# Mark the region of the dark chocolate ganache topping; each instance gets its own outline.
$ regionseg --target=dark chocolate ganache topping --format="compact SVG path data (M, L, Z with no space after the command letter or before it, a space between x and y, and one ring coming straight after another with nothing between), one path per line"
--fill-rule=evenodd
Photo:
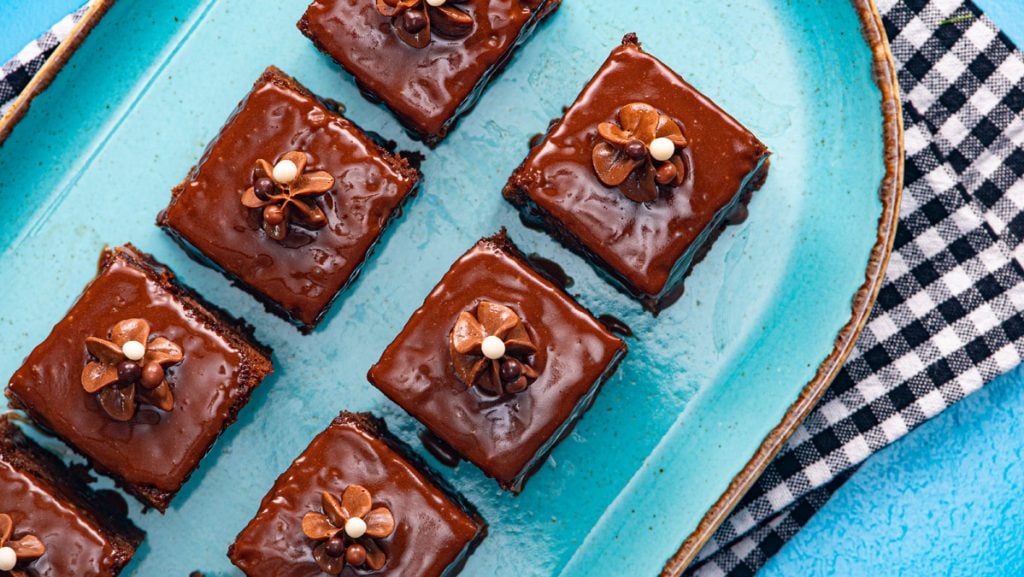
M405 43L415 48L426 48L429 44L433 34L452 39L464 38L472 32L474 21L470 14L458 8L457 4L465 4L468 0L376 0L377 10L383 16L390 18L396 34Z
M151 326L145 319L133 318L117 322L109 331L109 340L96 337L85 338L85 346L93 360L87 363L82 371L81 382L85 392L96 395L100 406L108 416L117 421L129 421L135 416L138 401L169 411L173 410L174 398L172 390L166 379L165 368L183 361L183 351L179 345L163 337L151 337Z
M29 533L23 533L14 539L14 522L11 516L5 513L0 513L0 572L11 577L27 577L28 573L21 569L30 562L46 553L46 547L36 535Z
M477 386L490 395L515 394L524 391L539 375L533 364L537 348L530 336L527 328L518 315L509 307L486 300L479 302L474 313L465 311L461 312L450 334L449 345L454 371L459 380L470 387Z
M327 217L323 209L314 200L333 188L336 179L326 171L305 171L309 160L306 152L292 151L285 154L273 165L261 158L257 160L253 173L253 185L245 190L241 198L242 204L249 208L262 210L263 229L273 240L282 241L287 237L290 222L295 222L311 229L323 228L327 222Z
M617 112L617 122L604 122L598 125L599 140L593 148L592 159L594 168L601 181L609 187L617 187L628 198L637 202L652 202L658 198L659 186L672 187L682 184L685 180L686 165L683 157L678 152L688 145L679 123L647 103L632 103L621 107Z

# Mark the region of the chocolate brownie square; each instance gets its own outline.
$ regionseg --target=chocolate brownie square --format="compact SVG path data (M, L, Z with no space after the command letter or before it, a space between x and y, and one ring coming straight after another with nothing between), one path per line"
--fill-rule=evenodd
M432 147L444 139L458 119L472 108L492 78L502 70L519 46L527 40L538 24L560 6L560 0L441 0L440 5L434 0L386 0L358 2L347 0L314 0L298 24L299 29L323 52L330 56L352 75L365 95L372 100L383 102L414 136Z
M98 493L93 492L56 457L29 439L5 416L0 416L0 575L44 577L115 577L129 563L145 534L115 508L107 505Z
M727 222L741 217L752 192L761 187L767 176L770 155L767 147L737 121L659 60L643 51L635 35L630 35L617 47L562 118L556 122L511 177L503 192L506 199L519 208L525 224L545 231L582 256L620 288L656 314L681 296L684 278L708 250Z
M202 301L195 293L177 282L171 270L130 245L102 252L98 273L69 311L12 377L6 391L12 407L21 410L88 459L96 470L107 475L143 503L162 512L198 466L199 462L248 401L253 390L272 370L270 350L254 341L249 326Z
M373 139L280 70L269 67L184 181L173 189L170 205L158 216L158 224L199 261L215 267L274 311L309 333L321 321L335 299L355 279L391 221L401 215L403 203L416 192L420 176L404 157L388 152Z
M601 385L612 374L627 351L626 344L563 291L533 269L503 231L494 237L481 240L453 265L369 372L368 380L427 427L438 438L508 490L518 493L557 443L568 434L593 401Z
M229 558L249 577L310 577L323 574L352 576L370 573L383 576L449 577L455 574L486 534L486 524L472 508L433 475L404 446L389 435L383 423L367 414L341 413L283 473L263 500L255 517L239 535L229 551Z

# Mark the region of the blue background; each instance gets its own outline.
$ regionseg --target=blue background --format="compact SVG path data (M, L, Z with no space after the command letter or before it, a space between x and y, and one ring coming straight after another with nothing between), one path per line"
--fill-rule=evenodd
M761 574L766 577L797 575L922 575L1011 575L1024 573L1024 504L1020 497L1024 491L1024 429L1018 416L1024 413L1024 369L1019 369L1001 378L918 429L903 440L871 458L794 540L769 562ZM81 4L81 0L0 0L0 61L5 61L52 23ZM982 0L978 2L1017 44L1024 40L1024 3L1020 0Z

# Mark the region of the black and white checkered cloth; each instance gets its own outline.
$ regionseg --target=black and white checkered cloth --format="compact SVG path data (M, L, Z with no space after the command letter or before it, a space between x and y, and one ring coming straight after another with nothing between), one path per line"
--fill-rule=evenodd
M81 20L88 7L87 3L82 7L65 17L48 31L25 47L13 58L0 68L0 117L6 112L13 102L57 47L69 34L77 22Z
M900 222L886 280L867 325L844 369L818 405L686 572L694 577L751 576L794 535L868 457L1001 374L1020 364L1024 355L1024 155L1024 57L973 3L956 0L879 0L884 23L895 56L903 97L906 132L906 175Z
M878 0L897 64L903 94L907 161L901 219L886 279L867 326L847 364L820 403L687 571L689 577L751 576L791 538L868 457L1024 360L1024 179L1024 57L973 3L956 0ZM80 9L0 69L0 106L10 102L83 13Z

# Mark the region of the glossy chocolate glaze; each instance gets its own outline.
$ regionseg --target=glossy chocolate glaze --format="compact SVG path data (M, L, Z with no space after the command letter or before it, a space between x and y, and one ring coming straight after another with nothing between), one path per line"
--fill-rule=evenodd
M0 424L0 504L0 511L10 515L14 522L14 539L32 533L48 548L42 557L17 566L33 577L113 577L130 560L143 534L124 519L111 523L104 522L108 516L112 519L116 514L98 510L88 489L67 478L68 470L51 455L29 441L4 418Z
M389 222L400 214L403 202L414 192L420 176L408 163L382 149L352 123L337 114L279 70L272 67L265 72L186 180L174 189L170 206L158 217L158 223L202 261L209 262L264 301L275 312L309 330L319 322L337 296L355 278ZM335 177L335 186L317 201L328 218L326 227L314 231L295 225L282 243L269 238L262 228L260 210L245 208L239 198L252 184L253 169L258 158L273 163L283 154L297 149L312 155L307 171L325 170Z
M604 270L636 297L655 302L650 308L658 309L657 302L681 283L698 248L713 232L766 165L768 149L750 132L657 59L643 52L635 38L630 36L610 56L563 117L513 174L503 194L523 210L524 221L545 229ZM612 121L620 107L633 102L647 102L680 122L690 145L681 152L689 169L685 182L649 204L632 202L619 191L602 184L593 167L591 156L599 123Z
M257 384L272 370L267 351L257 349L233 328L233 321L211 311L173 281L173 274L130 246L103 252L99 273L43 343L36 347L11 379L7 392L14 406L27 410L31 417L87 457L95 468L110 475L128 491L162 512L219 435L235 418ZM81 371L90 358L83 341L90 336L106 337L112 325L126 318L145 318L152 327L152 335L166 337L183 347L184 359L167 370L167 379L174 391L175 405L170 413L142 404L131 422L115 422L101 409L95 396L85 392L81 383Z
M390 19L380 15L374 1L330 0L314 0L297 25L323 51L354 76L361 89L371 100L384 102L415 136L432 146L442 140L457 118L471 108L493 75L500 71L519 43L524 42L539 22L558 8L561 0L472 0L459 4L459 8L472 16L475 22L473 31L466 38L448 39L435 34L425 49L414 48L401 41L394 32Z
M371 369L367 378L444 441L506 488L518 492L528 476L562 435L567 433L626 351L626 345L555 285L532 269L503 234L481 241L455 263ZM510 306L528 325L538 346L535 365L541 375L522 393L501 398L485 395L476 388L467 390L454 373L447 343L458 314L474 307L483 299Z
M366 415L343 413L323 432L316 437L309 446L278 479L261 504L256 516L239 535L229 551L229 557L248 577L320 577L324 575L312 557L313 543L302 533L301 520L308 511L321 511L321 495L325 490L339 496L351 484L361 485L371 492L375 506L387 506L395 516L396 528L390 536L378 541L389 558L381 571L358 571L347 565L342 576L364 575L442 577L457 569L486 533L486 526L476 513L466 511L466 506L434 482L431 475L405 457L405 449L387 435L382 423Z

